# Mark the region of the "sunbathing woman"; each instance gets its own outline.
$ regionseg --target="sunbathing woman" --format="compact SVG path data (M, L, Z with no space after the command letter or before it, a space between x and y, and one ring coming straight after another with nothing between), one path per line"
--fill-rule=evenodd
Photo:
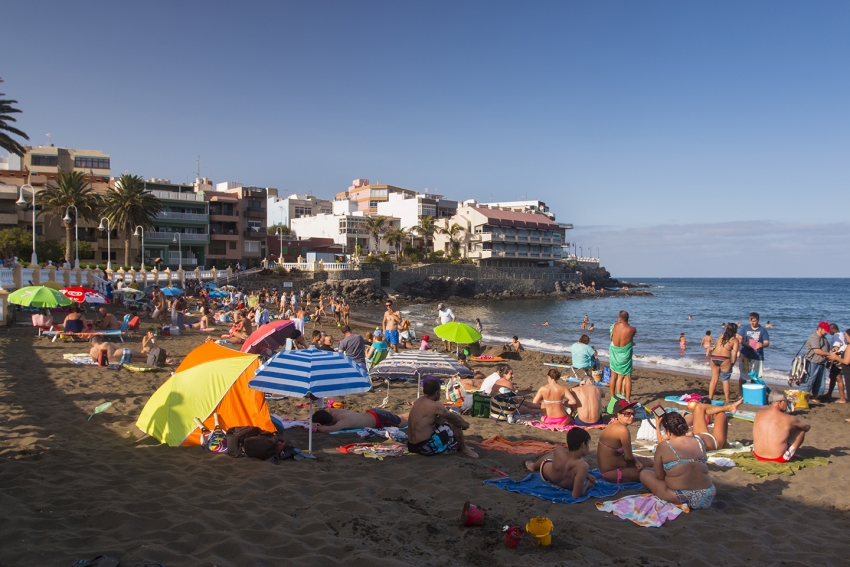
M717 493L707 468L706 446L701 436L689 436L689 428L684 417L676 412L669 412L660 418L656 417L656 427L659 432L659 442L656 448L653 468L646 468L640 474L640 481L658 498L674 504L687 504L692 509L708 509ZM666 434L660 434L662 426Z
M708 391L708 398L713 399L718 380L722 381L726 405L730 403L730 381L732 370L735 364L740 346L737 336L737 324L731 323L726 326L724 334L717 342L714 348L711 352L710 364L712 375Z
M496 371L484 379L478 391L483 394L490 397L511 392L516 393L517 389L513 382L514 373L512 368L506 364L499 364ZM518 405L518 411L524 414L536 412L540 409L539 404L534 404L524 400Z
M245 311L244 310L237 312L238 319L236 323L232 325L231 332L227 335L223 335L221 339L230 339L235 344L242 344L253 331L250 319L246 315Z
M726 412L735 413L743 402L742 398L733 403L720 406L716 406L709 403L700 403L695 406L692 414L686 415L685 418L694 435L701 437L708 451L718 450L728 447L727 440L728 423L729 417ZM709 432L708 425L713 420L714 426L712 432Z
M565 404L574 409L579 407L580 403L576 396L560 382L561 375L559 371L553 368L548 371L548 383L539 389L533 400L534 405L539 403L545 414L542 419L543 424L561 426L568 425L572 422L572 418L565 410Z
M634 407L637 403L631 403L625 400L619 400L615 406L615 417L602 432L598 441L597 452L597 467L605 480L619 484L623 482L639 482L642 467L652 467L652 459L634 456L631 449L631 436L628 427L634 422L635 414Z
M198 330L202 331L213 330L213 327L215 327L215 321L214 317L210 313L210 309L205 306L201 308L201 317L199 322L192 324L191 327Z

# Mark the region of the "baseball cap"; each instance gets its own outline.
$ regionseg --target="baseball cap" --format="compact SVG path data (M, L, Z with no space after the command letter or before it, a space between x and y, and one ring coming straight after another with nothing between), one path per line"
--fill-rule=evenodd
M819 323L818 328L823 330L827 332L827 333L831 333L831 331L830 326L828 322L823 321Z
M627 400L620 399L622 400L618 400L614 406L614 415L618 414L624 411L637 405L637 402L630 402Z
M429 340L429 336L428 335L424 335L422 339L425 341L428 341Z

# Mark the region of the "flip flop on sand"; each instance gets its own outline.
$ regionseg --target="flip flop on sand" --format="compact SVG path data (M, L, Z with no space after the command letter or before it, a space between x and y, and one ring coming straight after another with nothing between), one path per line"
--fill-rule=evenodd
M92 559L86 560L78 560L72 563L72 566L77 567L120 567L120 560L117 558L101 555Z

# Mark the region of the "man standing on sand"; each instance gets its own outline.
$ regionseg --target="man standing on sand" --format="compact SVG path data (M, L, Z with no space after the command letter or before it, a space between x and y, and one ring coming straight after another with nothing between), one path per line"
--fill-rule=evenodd
M351 329L347 324L340 329L345 337L338 342L338 351L343 353L354 361L365 370L368 370L365 360L365 340L360 334L351 334Z
M158 285L152 285L152 302L154 309L151 315L151 317L157 320L161 325L165 325L165 313L167 309L167 304L165 296Z
M392 299L385 302L386 310L382 322L382 334L387 340L388 345L394 352L398 352L399 335L398 326L401 322L401 315L399 311L394 311Z
M418 453L425 456L431 456L452 451L458 449L469 457L478 458L478 454L466 445L462 431L469 428L469 423L458 414L450 411L440 402L440 381L433 379L429 379L424 384L422 388L423 395L415 401L408 417L409 428L408 433L408 450L412 453Z
M829 323L822 321L814 333L808 337L805 346L806 374L806 381L799 384L799 390L811 392L810 403L820 403L819 397L827 372L826 363L829 359L830 349L829 342L825 336L831 332Z
M602 424L602 388L598 387L592 378L584 378L579 385L570 390L578 399L580 403L577 408L577 413L573 421L574 425L585 427Z
M456 318L452 310L446 307L444 303L440 303L438 306L438 316L435 321L440 325L455 321ZM446 352L450 351L450 345L449 341L443 340L444 350Z
M756 413L753 429L753 454L756 459L763 461L784 463L790 461L804 441L805 433L811 429L811 425L792 415L786 414L787 400L784 393L775 390L768 396L769 407Z
M743 392L743 386L749 379L749 373L754 371L760 379L762 377L764 357L764 349L770 345L769 336L765 328L759 325L760 315L752 311L749 315L750 327L743 327L739 325L739 341L741 346L739 359L740 363L739 392Z
M637 329L629 324L629 314L625 311L620 311L617 322L610 328L611 342L609 349L609 359L612 376L610 382L611 397L618 393L628 400L631 396L631 379L633 359L634 337Z

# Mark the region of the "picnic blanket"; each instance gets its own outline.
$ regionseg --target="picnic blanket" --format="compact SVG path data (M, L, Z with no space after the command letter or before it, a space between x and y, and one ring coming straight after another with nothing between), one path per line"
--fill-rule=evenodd
M477 444L481 448L487 450L495 450L518 455L533 454L538 455L552 451L557 445L541 441L531 440L509 441L497 435L489 438L481 442L468 442Z
M278 430L284 430L296 427L302 427L308 430L311 426L309 419L293 419L286 417L282 417L277 414L272 414L271 417L273 423Z
M597 509L604 512L609 512L624 520L629 520L640 526L647 527L659 527L669 520L673 520L683 513L689 512L688 505L676 505L664 501L652 494L643 494L639 495L627 496L616 500L596 503Z
M508 478L491 479L483 481L487 485L513 492L530 495L552 502L570 504L584 501L592 497L597 498L610 497L622 490L636 490L644 487L640 482L616 484L605 481L597 468L590 471L597 479L596 484L581 497L573 499L572 490L564 489L542 480L538 473L531 473L519 481Z
M96 361L92 360L90 355L87 351L86 353L73 353L63 354L63 359L67 360L75 364L96 365L97 363Z
M740 467L745 471L760 477L766 477L771 474L784 475L795 475L794 471L809 467L824 466L829 465L829 459L825 457L818 457L802 458L797 456L791 461L787 463L766 462L757 460L750 452L746 454L736 454L731 457L735 464Z
M589 426L579 426L574 424L562 425L548 424L536 419L520 419L515 422L525 425L544 430L562 432L566 432L574 428L579 427L587 430L590 429L606 428L606 424L601 424Z
M407 449L405 445L397 444L384 445L371 443L355 443L337 447L337 450L344 453L361 454L368 458L373 458L378 460L382 460L386 457L399 457L407 453Z

